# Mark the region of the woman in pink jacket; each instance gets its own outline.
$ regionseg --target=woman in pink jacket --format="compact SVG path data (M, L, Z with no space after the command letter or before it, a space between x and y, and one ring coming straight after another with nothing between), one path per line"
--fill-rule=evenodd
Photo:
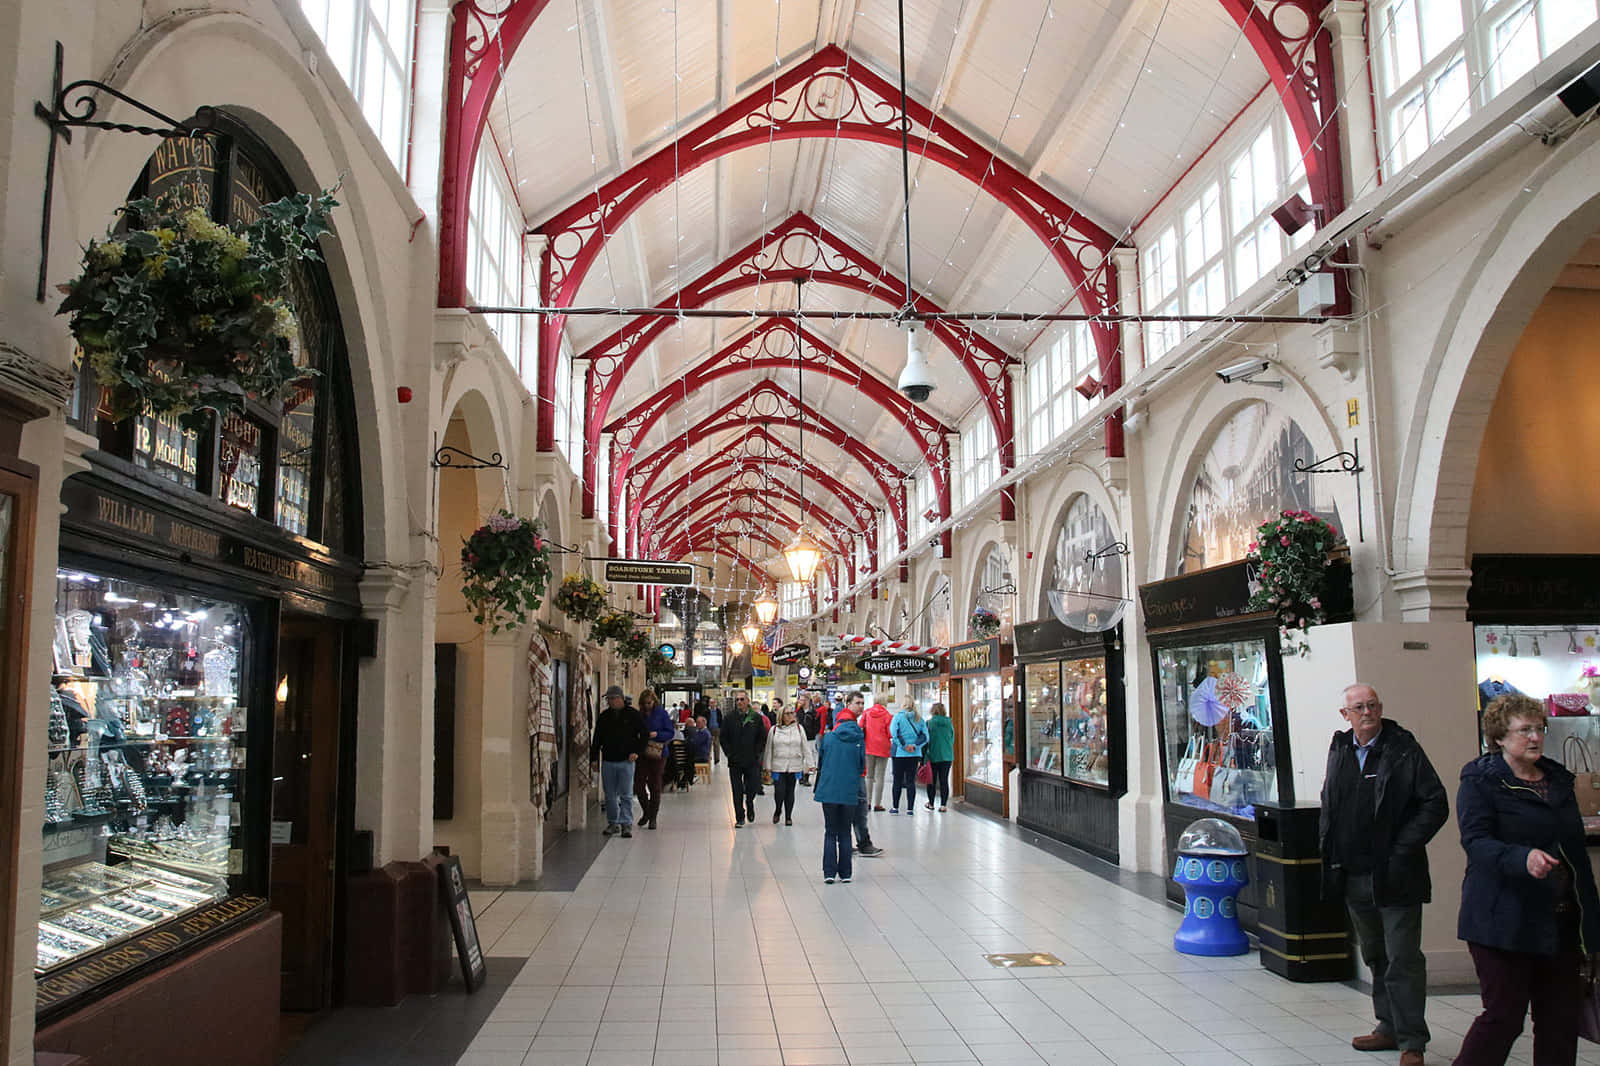
M860 708L865 699L860 693L851 697L848 707L857 713L859 722L865 735L866 770L869 795L875 811L885 810L882 804L886 773L892 753L892 743L890 737L890 727L893 715L880 703L876 703L863 713Z

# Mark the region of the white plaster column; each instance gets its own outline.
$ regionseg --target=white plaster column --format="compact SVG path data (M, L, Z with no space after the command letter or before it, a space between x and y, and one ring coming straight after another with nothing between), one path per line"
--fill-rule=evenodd
M1467 607L1467 593L1471 583L1471 569L1438 567L1404 571L1394 577L1393 587L1400 600L1401 620L1407 622L1439 622L1464 620Z
M529 800L529 757L526 705L528 685L525 663L526 641L521 631L484 634L483 672L482 749L478 756L482 791L480 877L486 885L507 886L538 875L542 867L542 848L536 845L542 830L541 809Z
M363 617L377 624L377 657L360 661L358 673L356 825L374 831L376 861L381 865L391 861L414 861L429 853L432 845L433 741L433 661L430 626L423 626L425 613L430 624L436 595L432 575L419 585L407 570L373 569L359 583Z
M1368 187L1376 185L1378 168L1373 91L1367 59L1367 34L1368 5L1360 0L1334 0L1321 11L1321 20L1331 36L1340 113L1346 198L1350 202Z
M1123 314L1139 314L1142 306L1140 291L1137 248L1118 246L1111 251L1112 267L1116 273L1118 288L1118 310ZM1144 367L1143 332L1141 325L1136 322L1123 322L1120 327L1124 382Z

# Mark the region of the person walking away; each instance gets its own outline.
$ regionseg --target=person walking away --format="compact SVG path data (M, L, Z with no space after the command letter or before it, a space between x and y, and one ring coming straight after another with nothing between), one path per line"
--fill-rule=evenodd
M868 787L874 811L884 811L883 794L892 748L889 731L893 715L878 702L863 711L865 697L857 692L847 699L846 708L854 713L865 735Z
M612 684L604 695L605 707L596 719L590 752L590 762L599 766L607 819L606 836L620 835L631 839L634 766L646 745L648 730L643 716L635 709L627 705L622 689Z
M917 788L915 779L929 736L928 730L912 705L907 705L894 715L890 728L893 758L893 780L891 804L891 813L899 813L902 791L905 797L905 814L914 815Z
M722 710L715 701L701 700L702 708L700 716L705 717L711 738L712 761L714 765L720 765L721 759L721 745L720 741L722 717Z
M1356 683L1344 688L1341 713L1352 728L1332 735L1321 800L1320 838L1325 898L1344 898L1362 956L1372 973L1372 999L1377 1025L1372 1033L1351 1040L1358 1051L1401 1050L1400 1066L1422 1066L1429 1032L1425 1019L1426 963L1420 946L1422 906L1432 899L1425 847L1448 818L1448 799L1439 778L1415 737L1396 722L1384 719L1382 701L1371 684Z
M854 814L853 825L856 854L865 857L880 857L885 849L872 843L868 824L870 805L868 800L866 767L864 762L861 776L857 784L858 799ZM855 722L855 715L847 708L839 710L829 730L822 735L825 736L845 721Z
M638 695L638 708L645 721L649 734L646 745L635 766L635 790L641 806L640 827L654 831L659 810L666 760L666 745L672 741L674 729L671 717L652 688L646 687Z
M767 730L762 718L751 706L748 693L736 694L734 710L724 717L722 725L721 748L727 760L737 828L755 820L755 799L760 786L760 761L764 753Z
M771 775L774 788L774 809L772 820L776 825L781 815L787 825L791 826L796 788L800 774L809 771L812 765L810 747L792 709L785 708L779 712L779 723L768 733L765 751L765 764Z
M822 804L824 827L822 870L825 884L834 884L836 879L849 884L853 873L853 861L850 843L851 823L856 807L865 768L864 735L852 718L838 723L819 743L817 777L813 792L814 798Z
M819 705L817 700L802 694L796 701L797 721L806 735L810 766L814 767L816 760L817 741L821 731L822 724ZM809 769L802 775L800 784L806 786L811 785L811 770Z
M1600 950L1600 900L1586 849L1584 830L1571 770L1544 754L1547 726L1546 708L1539 702L1519 693L1495 697L1482 714L1482 732L1491 752L1464 765L1457 797L1457 820L1468 861L1462 892L1457 935L1467 943L1480 983L1483 1008L1464 1038L1455 1066L1500 1066L1506 1062L1531 1006L1534 1028L1532 1061L1540 1066L1572 1066L1576 1061L1579 1020L1584 988L1578 974L1589 953Z
M936 787L938 791L938 810L943 813L947 810L949 795L949 775L954 759L954 729L946 708L942 702L935 702L930 708L931 716L925 724L928 734L928 739L925 749L925 757L931 766L933 778L927 785L927 809L933 810Z

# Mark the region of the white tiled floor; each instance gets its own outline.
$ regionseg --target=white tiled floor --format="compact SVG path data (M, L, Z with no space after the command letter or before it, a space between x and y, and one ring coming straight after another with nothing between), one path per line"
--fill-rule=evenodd
M1343 985L1289 983L1261 969L1256 955L1217 961L1179 956L1170 945L1179 914L1018 841L993 822L956 813L873 814L873 840L888 850L881 859L858 859L852 885L821 883L821 810L802 789L793 829L770 824L770 799L760 798L757 825L735 831L721 770L710 786L664 797L660 829L609 842L575 893L485 893L475 897L481 938L490 956L527 956L528 962L458 1066L817 1066L922 1063L1205 1066L1394 1063L1397 1053L1355 1053L1348 1039L1372 1028L1367 997ZM1433 997L1429 1063L1449 1063L1476 1009L1475 997ZM985 953L1047 950L1066 963L1054 969L1001 970L984 961ZM1600 1048L1585 1044L1579 1061L1600 1064ZM1526 1037L1512 1062L1529 1062Z

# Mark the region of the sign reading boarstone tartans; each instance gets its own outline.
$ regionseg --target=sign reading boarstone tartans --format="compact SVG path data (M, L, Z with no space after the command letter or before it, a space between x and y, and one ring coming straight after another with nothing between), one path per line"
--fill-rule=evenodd
M692 564L649 560L609 559L604 563L604 580L609 583L688 586L694 585L694 568Z
M876 675L905 676L919 675L937 671L940 667L940 660L931 656L907 654L879 653L858 661L857 668L866 673Z

